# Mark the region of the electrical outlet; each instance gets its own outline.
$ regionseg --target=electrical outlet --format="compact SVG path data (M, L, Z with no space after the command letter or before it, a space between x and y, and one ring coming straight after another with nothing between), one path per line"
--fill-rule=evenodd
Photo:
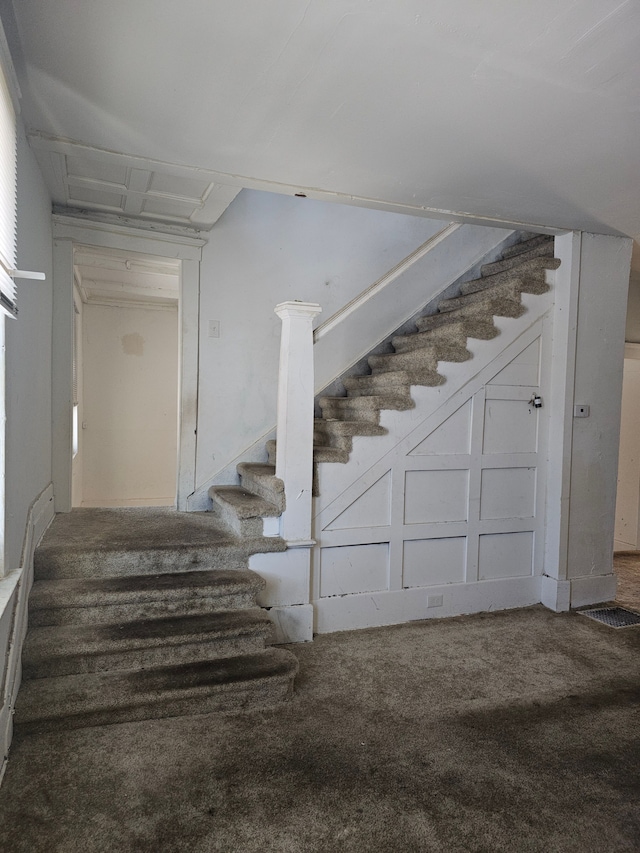
M590 406L582 404L575 404L574 407L574 418L588 418L590 415Z

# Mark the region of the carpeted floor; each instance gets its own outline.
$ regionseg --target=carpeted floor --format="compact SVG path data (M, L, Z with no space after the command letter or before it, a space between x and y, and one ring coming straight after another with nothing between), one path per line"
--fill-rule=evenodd
M537 608L317 637L313 644L291 647L301 661L294 701L274 710L245 716L204 716L125 724L24 738L17 732L0 795L0 849L5 853L129 853L251 853L259 851L306 853L409 851L543 853L640 850L640 627L614 631L575 613L559 615Z

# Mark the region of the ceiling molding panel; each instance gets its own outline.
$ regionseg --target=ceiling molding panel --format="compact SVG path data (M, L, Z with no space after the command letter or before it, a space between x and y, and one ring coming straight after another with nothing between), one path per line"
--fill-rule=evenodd
M154 161L99 149L65 140L34 133L29 135L29 141L38 161L55 204L67 207L144 220L179 225L209 231L243 187L217 183L213 175L203 170Z

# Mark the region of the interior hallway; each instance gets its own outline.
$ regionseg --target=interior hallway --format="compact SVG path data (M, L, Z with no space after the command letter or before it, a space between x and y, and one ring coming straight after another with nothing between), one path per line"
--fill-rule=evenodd
M313 644L292 646L301 666L294 699L284 706L243 716L206 715L108 726L56 734L23 736L17 731L0 797L0 849L7 853L103 853L186 853L382 851L497 852L634 851L640 849L640 678L638 659L640 628L614 630L574 613L557 615L540 607L317 637Z

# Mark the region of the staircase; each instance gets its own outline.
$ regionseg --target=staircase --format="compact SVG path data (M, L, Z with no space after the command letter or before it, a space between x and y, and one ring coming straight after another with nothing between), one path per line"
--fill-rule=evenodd
M371 374L347 377L344 381L346 397L321 397L319 402L323 417L315 421L314 458L316 462L347 462L352 448L352 438L357 435L380 435L387 431L378 424L381 410L406 410L414 407L410 389L412 385L439 386L446 380L438 371L438 362L462 362L472 357L466 346L467 338L490 339L499 334L493 322L494 316L519 317L526 311L521 302L521 293L542 294L549 289L545 279L546 270L556 270L561 261L553 257L554 248L553 237L538 236L517 244L504 252L500 260L481 266L481 277L464 283L458 296L440 301L436 313L421 317L416 322L417 332L397 336L392 339L393 352L370 356L368 360ZM276 449L272 444L268 450L272 455Z
M16 724L24 730L37 731L88 726L161 717L267 707L291 696L298 660L287 650L266 647L273 627L266 612L255 604L265 581L246 568L251 553L284 550L286 544L276 537L265 539L245 529L241 538L210 513L178 513L152 509L78 510L57 516L35 554L35 580L30 599L29 630L23 651L23 679L16 710Z
M298 660L284 649L267 648L272 623L255 601L265 582L247 568L250 554L283 551L287 546L277 534L278 518L285 509L284 483L275 476L275 442L268 442L268 464L241 463L238 467L240 485L211 487L213 513L172 513L155 510L77 510L57 518L35 554L35 584L30 598L30 626L23 654L24 682L18 700L16 723L31 730L84 726L177 715L266 707L291 695ZM322 414L314 423L314 463L348 463L354 436L380 436L387 432L380 424L380 411L413 409L411 385L437 386L445 382L438 363L468 360L467 338L490 339L498 334L493 317L520 317L524 312L521 293L540 294L547 292L546 271L558 268L551 238L539 235L505 250L500 260L482 266L480 278L465 282L456 296L440 301L436 312L417 319L415 332L392 338L392 351L369 356L370 373L344 379L345 396L324 396L318 400Z
M462 362L472 357L465 344L468 338L489 340L499 334L493 320L494 316L519 317L525 312L521 299L521 293L540 294L547 292L546 271L558 269L561 260L554 257L554 242L552 237L541 235L523 241L505 250L500 259L482 266L480 277L463 283L458 296L440 301L435 313L417 318L417 332L395 336L391 342L393 351L368 357L369 374L349 376L343 380L346 396L321 396L318 402L323 416L314 421L314 463L345 463L349 462L353 436L376 436L386 434L386 429L379 424L381 410L406 410L414 407L410 389L412 385L439 386L446 380L438 370L438 362ZM214 510L230 521L237 512L239 516L233 522L235 530L240 531L240 523L260 523L260 517L273 517L285 509L283 485L275 476L276 441L267 441L268 464L243 463L238 466L241 486L211 487L209 491ZM317 475L313 486L317 494Z

